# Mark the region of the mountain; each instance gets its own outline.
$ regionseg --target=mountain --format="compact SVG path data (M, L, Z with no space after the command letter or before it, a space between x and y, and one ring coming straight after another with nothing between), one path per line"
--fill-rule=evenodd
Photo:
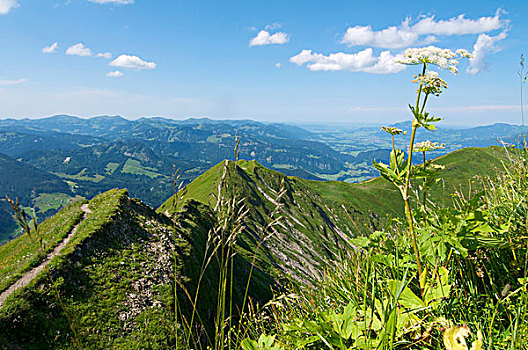
M198 201L214 209L219 197L243 199L249 208L247 236L242 238L243 245L254 249L266 233L261 230L269 222L271 213L281 204L282 225L275 227L275 232L261 247L261 261L267 261L262 267L273 266L282 273L303 281L317 273L328 261L338 258L342 251L350 248L348 242L350 238L380 229L385 225L388 217L398 217L403 215L403 207L398 190L384 179L378 178L360 183L349 183L330 181L321 182L286 176L266 168L254 161L242 161L236 162L226 161L215 166L200 176L175 196L166 201L157 211L169 216L176 213L181 204L189 200ZM469 180L476 175L484 176L496 174L501 169L501 160L505 158L505 153L500 147L482 149L472 148L463 149L437 159L435 163L445 166L442 184L433 189L431 197L439 203L451 203L451 195L456 189L466 194L469 189ZM278 198L282 190L283 195Z
M16 158L23 154L37 151L41 152L45 152L53 150L62 150L66 151L73 150L93 145L100 144L102 140L88 136L82 135L76 135L64 133L60 133L53 131L43 131L16 126L0 127L0 152Z
M226 160L214 166L168 200L156 211L136 199L130 198L126 190L112 190L87 201L72 203L38 226L45 246L43 253L38 254L38 242L25 234L0 247L0 333L1 343L10 348L68 348L75 345L67 320L43 267L47 263L62 303L69 316L77 322L78 337L86 348L123 347L137 348L155 344L159 348L175 347L173 316L175 287L178 293L182 312L189 314L192 307L184 291L194 296L199 280L201 289L196 305L203 325L213 325L217 297L219 265L214 258L203 274L200 267L210 254L212 246L227 221L229 227L243 218L243 229L234 239L237 254L233 266L233 299L235 307L244 300L245 283L255 263L248 295L260 305L271 297L271 289L278 290L291 281L307 284L345 251L352 248L350 238L381 228L387 221L387 216L402 216L403 210L397 190L380 178L358 184L314 181L288 176L266 168L254 161L241 160L236 162ZM437 201L448 201L454 187L467 192L468 182L475 174L483 175L496 173L505 154L501 148L462 149L434 161L445 165L444 186L439 186L432 193ZM13 287L16 280L21 288Z
M13 119L8 119L0 120L0 128L16 128L25 127L23 128L44 131L52 131L57 133L78 134L82 135L101 136L108 135L114 132L120 132L133 122L118 116L99 116L87 119L66 115L56 115L50 117L38 119L23 119L19 120Z

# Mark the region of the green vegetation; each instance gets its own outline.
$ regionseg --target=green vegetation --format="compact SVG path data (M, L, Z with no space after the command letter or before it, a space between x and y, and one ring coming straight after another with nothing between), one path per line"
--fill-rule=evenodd
M53 172L53 174L60 177L65 179L76 180L86 181L97 182L95 183L102 181L104 178L104 176L99 174L95 174L92 176L86 175L88 169L87 168L83 168L76 174L69 174L57 172Z
M424 111L429 94L438 96L447 85L435 72L428 72L427 64L436 64L456 72L456 55L468 56L468 52L425 48L405 50L402 63L423 65L423 70L413 81L419 83L416 106L410 106L413 118L408 156L395 147L394 136L404 131L395 127L384 127L392 136L392 150L389 164L375 163L382 176L397 189L405 206L405 220L397 217L383 229L352 239L351 243L355 248L347 251L342 260L328 267L322 279L313 282L313 288L294 288L294 294L280 296L259 312L248 316L256 321L249 325L253 335L242 342L242 349L427 349L468 350L468 342L473 350L488 348L513 349L525 348L528 335L528 296L527 199L528 150L525 143L520 151L504 148L503 170L493 178L480 177L468 184L471 188L455 192L453 205L444 206L437 193L434 201L431 190L439 183L445 169L459 168L463 173L486 158L493 157L496 150L487 150L483 158L475 157L472 162L451 163L447 156L434 162L426 159L426 152L443 146L428 142L415 144L417 128L435 129L434 123L440 120ZM416 165L411 161L414 146L423 156L423 163Z
M72 315L79 330L79 340L82 345L89 348L120 347L136 348L137 342L143 343L153 339L160 349L171 345L163 342L167 335L163 333L161 319L165 318L163 305L170 292L169 276L172 272L170 264L163 266L171 261L171 242L159 240L171 230L170 223L158 217L151 209L128 198L126 191L115 190L94 198L90 203L90 208L93 212L80 225L77 233L51 264L56 287L62 297L66 310ZM3 345L28 348L71 348L73 340L67 320L57 304L48 281L41 273L27 287L17 291L7 300L0 313L0 336ZM47 322L49 315L53 315L53 322ZM62 225L55 221L57 228ZM64 218L53 218L57 221ZM158 261L159 256L165 259ZM16 319L22 322L12 322Z
M51 218L41 223L39 227L43 242L45 246L44 254L39 254L39 242L32 240L26 233L16 239L0 246L0 293L6 289L26 272L40 263L45 257L45 255L52 251L70 232L77 223L81 220L83 213L80 207L83 202L76 202L67 206Z
M120 164L118 163L113 162L109 162L106 166L105 168L105 172L111 174L112 174L119 168Z
M293 293L279 296L251 318L257 320L252 327L254 341L247 340L244 349L251 349L251 344L265 334L272 334L273 338L268 349L275 345L277 349L318 349L322 348L343 349L404 349L446 349L444 337L451 337L457 332L467 333L469 343L475 344L472 349L525 349L528 335L527 261L527 221L528 205L525 201L528 191L525 179L528 174L525 151L510 153L511 160L505 162L503 174L496 177L476 180L484 191L457 193L454 207L437 207L431 202L426 222L422 223L419 205L414 212L417 243L424 268L420 281L415 277L417 270L411 240L403 222L352 241L358 249L349 251L342 261L327 268L323 278L315 282L313 288L294 288Z
M133 159L128 159L124 165L121 171L124 173L127 173L139 175L145 175L151 178L155 178L162 175L156 172L158 170L156 169L142 166L140 161Z
M373 330L356 329L354 334L372 334L377 339L385 327L376 300L384 306L392 297L391 290L386 288L383 279L401 280L407 271L405 285L419 298L412 279L413 268L407 237L401 225L384 216L401 217L404 212L397 193L387 182L377 179L359 184L310 181L283 175L265 168L255 161L221 162L199 177L157 211L171 215L173 222L127 196L126 191L114 190L94 198L88 205L92 211L80 225L76 234L51 265L56 286L69 313L74 316L80 340L85 348L113 347L134 348L145 346L165 348L185 343L187 348L204 348L207 344L237 348L250 346L261 337L261 333L272 334L268 339L262 336L261 343L274 338L273 347L302 348L299 339L305 339L307 348L319 348L325 343L312 333L316 328L326 341L337 341L350 345L350 337L338 338L333 332L332 314L342 321L355 309L356 321L366 323L360 317L364 303L380 322ZM0 312L0 334L14 346L23 342L29 348L49 347L68 348L74 343L68 323L57 303L47 280L42 275L11 296ZM445 165L445 185L438 183L431 197L461 203L462 195L453 197L450 188L487 189L491 183L469 182L474 173L493 174L508 157L501 148L477 149L462 150L434 161ZM219 237L227 213L240 213L247 209L247 213L228 216L231 223L243 217L244 229L237 233L232 249L234 259L221 262L213 237ZM436 331L432 345L436 346L443 326L421 309L410 314L424 320L422 335L431 325ZM448 321L461 325L466 319L472 330L476 329L467 317L449 315ZM431 244L429 232L419 242L425 252ZM56 216L52 225L63 228L65 219ZM410 338L410 333L397 331L399 342ZM240 198L241 202L230 208L229 198ZM449 281L459 281L449 265ZM374 295L377 299L364 299L365 288ZM217 207L219 184L224 202ZM454 260L458 253L452 252L450 262L460 264L463 260ZM223 231L228 238L234 227L228 225ZM427 301L444 305L448 298ZM478 161L471 165L471 159L490 161L491 166ZM242 305L246 305L242 319L238 315ZM231 330L219 326L231 322ZM246 298L246 283L252 275ZM225 286L225 294L220 293L219 285ZM431 274L432 286L439 285ZM512 282L512 291L521 286ZM509 205L503 200L496 199L505 207ZM504 314L497 314L497 319L504 320ZM49 232L42 223L41 232ZM272 299L272 287L278 294ZM10 243L22 241L24 235ZM54 322L46 322L51 314ZM223 330L225 336L215 338ZM313 279L314 274L324 277Z
M33 207L40 208L39 212L44 213L50 210L54 211L58 210L73 200L79 201L83 198L78 195L75 199L63 193L42 193L37 197L33 199Z

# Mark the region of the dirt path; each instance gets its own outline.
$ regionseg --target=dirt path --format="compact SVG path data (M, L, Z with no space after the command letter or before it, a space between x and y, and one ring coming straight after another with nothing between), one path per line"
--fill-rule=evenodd
M53 250L40 265L34 268L28 272L6 290L0 294L0 308L2 307L7 297L11 295L15 291L25 286L45 268L55 256L57 256L60 252L76 233L78 228L85 218L87 214L92 213L87 204L84 204L80 206L84 213L84 215L80 222L75 226L67 237L60 243Z

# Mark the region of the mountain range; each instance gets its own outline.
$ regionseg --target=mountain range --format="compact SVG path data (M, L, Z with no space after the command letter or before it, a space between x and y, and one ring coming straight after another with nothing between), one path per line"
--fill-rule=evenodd
M143 118L133 121L117 116L103 116L86 119L63 115L41 119L0 119L0 167L3 175L0 181L0 242L4 242L17 235L15 223L9 206L4 199L6 195L11 198L18 197L24 207L34 209L38 219L45 219L55 213L60 207L77 198L91 198L112 188L127 188L131 196L139 198L147 204L156 207L162 204L173 190L173 174L178 171L178 181L187 184L211 167L224 159L234 159L236 139L240 140L238 156L242 159L256 161L265 166L285 174L311 180L335 180L355 182L372 178L378 174L371 165L374 159L387 162L391 138L377 127L328 129L312 127L308 130L296 125L261 123L249 120L231 120L189 119L180 121L161 118ZM515 141L521 131L518 125L496 124L490 126L465 129L440 129L435 133L418 133L418 139L432 136L446 143L446 149L439 155L467 146L488 146L497 143L497 134L510 143ZM409 125L402 123L396 125L405 129ZM397 144L404 146L397 138Z

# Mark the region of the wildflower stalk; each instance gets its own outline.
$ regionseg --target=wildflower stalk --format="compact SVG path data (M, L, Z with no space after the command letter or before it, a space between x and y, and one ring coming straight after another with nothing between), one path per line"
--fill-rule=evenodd
M405 206L405 212L407 219L413 247L415 258L417 264L418 274L418 278L422 275L422 270L419 251L417 246L415 233L414 228L413 219L410 206L409 193L410 177L411 173L412 151L416 133L418 127L414 121L413 123L409 150L408 161L408 171L406 176L404 188L403 193L403 198Z
M425 227L426 224L426 215L425 215L427 211L426 201L427 189L426 185L427 179L423 179L423 195L422 202L424 214L423 219L423 223ZM426 152L427 151L423 150L423 167L425 171L426 165Z
M404 188L402 193L405 206L405 213L407 218L416 262L418 271L418 280L422 274L422 269L418 247L416 241L416 237L414 229L413 219L410 206L409 193L410 181L412 166L412 157L415 138L418 127L420 126L415 115L412 125L411 137L410 141L406 175ZM423 84L421 81L418 89L415 113L418 113L420 105L420 100ZM429 94L426 94L421 110L423 112ZM426 72L427 64L423 63L422 77Z

